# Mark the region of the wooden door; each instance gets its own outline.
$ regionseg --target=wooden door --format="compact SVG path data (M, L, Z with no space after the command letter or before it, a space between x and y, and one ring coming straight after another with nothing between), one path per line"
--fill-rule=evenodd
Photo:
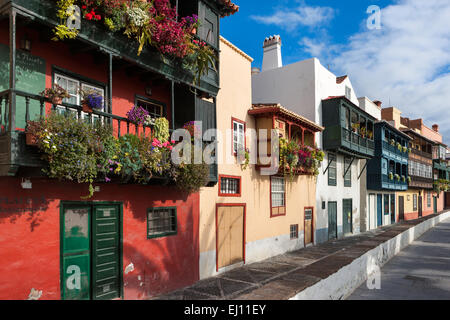
M328 202L328 239L330 240L337 239L337 202Z
M382 213L383 205L383 199L381 194L377 195L377 225L378 227L383 225L383 217Z
M423 204L423 200L422 196L419 196L418 199L418 216L421 217L422 217L423 213L423 208L422 210Z
M404 196L399 196L399 220L404 220Z
M352 199L344 199L343 202L343 231L344 235L349 234L353 232L352 223Z
M122 292L121 253L121 228L120 223L121 209L119 205L115 204L110 205L106 204L62 204L61 229L61 268L62 290L61 294L63 300L87 300L92 299L99 300L119 298Z
M217 269L236 264L244 261L244 232L245 206L239 205L217 205L217 214L216 218L217 224Z
M306 246L313 243L313 208L305 208L304 215L304 238L305 246Z

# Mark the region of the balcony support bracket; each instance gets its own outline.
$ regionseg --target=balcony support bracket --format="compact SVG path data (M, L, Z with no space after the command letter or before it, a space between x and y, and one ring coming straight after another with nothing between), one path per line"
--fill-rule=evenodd
M356 157L352 157L351 161L347 168L345 169L344 176L343 175L344 179L350 169ZM345 165L345 159L344 161L344 167ZM367 165L367 162L366 163Z
M329 159L328 164L326 168L323 173L325 175L333 161L334 161L336 160L332 160L330 161Z
M358 181L367 167L369 160L366 160L366 162L361 172L358 177Z

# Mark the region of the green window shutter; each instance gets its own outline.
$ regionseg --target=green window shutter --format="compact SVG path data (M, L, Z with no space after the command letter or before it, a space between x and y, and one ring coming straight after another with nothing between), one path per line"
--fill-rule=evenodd
M348 157L345 157L344 160L344 170L347 171L344 178L344 187L351 187L352 183L351 182L351 170L352 172L351 163L352 159ZM350 169L349 167L350 165ZM348 172L347 170L348 168Z
M200 26L198 36L209 44L217 48L218 46L219 34L218 30L219 24L219 19L218 14L214 12L211 8L202 2L199 2L199 14Z
M337 184L337 169L336 164L337 158L335 154L329 153L328 156L328 160L330 164L329 166L328 173L328 185L331 186L336 186Z

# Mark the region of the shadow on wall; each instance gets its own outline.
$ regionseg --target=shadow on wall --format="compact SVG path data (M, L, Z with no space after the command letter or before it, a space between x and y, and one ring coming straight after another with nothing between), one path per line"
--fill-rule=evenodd
M150 200L143 205L140 201L125 201L124 206L132 214L134 222L124 217L124 240L123 244L124 270L132 263L134 267L132 271L124 275L125 299L144 299L167 293L192 284L199 280L199 249L198 222L195 213L196 200L189 201L189 194L177 194L176 204L178 204L177 217L177 235L151 239L147 238L147 208L154 207L174 206L174 200ZM182 209L179 205L180 202L184 202Z
M44 193L36 197L36 192L25 190L19 190L21 191L7 194L3 193L0 197L0 224L7 223L16 224L21 217L26 216L26 221L29 225L31 232L34 232L37 227L44 221L43 214L49 208L50 199L46 198ZM12 197L11 194L15 194Z

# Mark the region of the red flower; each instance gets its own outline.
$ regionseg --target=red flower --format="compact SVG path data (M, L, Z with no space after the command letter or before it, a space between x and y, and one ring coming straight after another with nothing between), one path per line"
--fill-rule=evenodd
M87 9L87 7L88 6L84 5L83 4L82 9Z
M95 18L95 19L99 21L100 19L101 21L101 16L100 15L96 15Z
M92 20L93 18L93 17L92 13L87 13L85 16L86 19L88 20Z

